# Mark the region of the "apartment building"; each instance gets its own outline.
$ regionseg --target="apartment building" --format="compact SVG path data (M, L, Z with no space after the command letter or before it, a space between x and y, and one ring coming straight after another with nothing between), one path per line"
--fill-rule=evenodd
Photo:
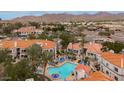
M94 42L88 42L87 44L86 42L82 48L81 43L72 43L74 44L70 43L69 44L67 47L67 51L70 52L71 52L77 55L78 56L80 56L83 49L85 54L86 52L86 56L91 58L98 59L99 55L102 51L101 52L102 45Z
M37 34L42 34L43 30L37 29L35 29L37 28L33 26L29 26L27 27L23 27L19 29L13 31L13 33L19 34L17 35L20 37L25 38L29 36L30 34L39 35Z
M93 42L88 42L90 43L86 43L84 46L84 47L86 50L86 56L93 59L98 60L100 55L102 52L101 50L102 46L101 44Z
M82 64L78 64L75 68L73 72L65 79L70 81L71 79L71 81L74 80L74 81L77 80L84 79L88 77L89 77L91 70L92 69L88 66L86 66Z
M9 49L10 55L11 55L13 59L19 59L24 58L28 56L26 52L26 49L33 45L33 44L37 44L41 46L44 52L46 49L46 51L53 52L55 58L56 56L56 43L52 41L44 40L2 40L4 41L0 41L0 48L5 49ZM38 52L40 52L39 50Z
M124 80L124 54L117 54L109 52L103 52L101 55L101 59L99 60L100 64L100 68L102 72L109 76L109 77L115 79L113 80L122 81Z
M97 37L93 38L93 41L97 43L110 42L116 42L114 40L108 37Z
M80 43L69 43L69 45L67 47L67 52L70 52L76 54L78 56L81 54L82 48Z
M73 73L74 73L75 77L75 80L78 80L83 79L89 77L89 76L91 69L89 66L86 66L82 64L78 64Z

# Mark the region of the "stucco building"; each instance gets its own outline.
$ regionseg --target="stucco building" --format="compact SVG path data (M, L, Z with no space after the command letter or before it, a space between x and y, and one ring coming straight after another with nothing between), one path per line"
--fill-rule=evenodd
M55 58L56 56L56 43L52 41L44 40L3 40L1 41L0 42L0 48L3 49L8 49L10 53L10 55L11 55L13 59L19 59L24 58L28 56L26 52L26 49L33 45L33 44L37 44L41 46L42 49L50 52L53 52ZM38 52L40 52L39 50Z
M101 58L99 59L100 65L100 67L101 71L107 75L115 80L119 81L123 81L124 79L124 54L117 54L109 52L104 52L101 54Z

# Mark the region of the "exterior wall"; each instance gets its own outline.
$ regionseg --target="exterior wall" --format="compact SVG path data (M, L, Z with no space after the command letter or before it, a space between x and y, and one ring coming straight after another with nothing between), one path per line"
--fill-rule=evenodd
M75 80L81 80L79 79L84 78L88 77L88 76L84 70L82 69L77 71L76 69L74 72Z
M78 55L78 57L81 53L81 49L77 50L71 49L67 49L67 52L71 52Z
M110 77L114 79L116 78L114 77L117 77L119 81L124 80L124 68L120 68L112 64L109 63L111 62L109 62L103 58L101 58L100 67L101 71L103 72ZM115 69L116 67L118 70L117 72ZM100 60L99 59L99 61L100 61Z
M89 51L87 51L86 54L87 57L94 59L98 59L98 55Z
M26 37L30 34L36 34L34 35L42 34L43 31L42 30L40 31L36 31L38 30L31 32L18 32L19 36L24 37Z
M114 79L116 78L114 77L117 77L119 81L124 80L124 68L121 68L112 64L103 58L98 54L92 53L88 51L86 52L86 56L90 57L88 58L93 58L98 59L96 60L100 63L100 67L101 71L110 77ZM115 69L116 67L118 70L117 72ZM93 55L90 55L91 54Z
M16 51L13 47L11 50L10 48L10 54L12 57L12 59L14 59L16 55Z
M10 54L14 60L18 55L18 59L25 58L27 57L26 49L21 48L20 47L18 52L17 51L17 49L19 48L14 48L10 49ZM49 49L42 49L50 52L53 52L54 56L55 59L56 57L56 48L53 48ZM19 53L20 54L16 54L18 53Z
M26 50L27 49L22 49L21 47L20 52L20 58L26 58L27 57Z
M96 38L92 41L95 41L97 43L110 42L114 42L114 40L107 38Z

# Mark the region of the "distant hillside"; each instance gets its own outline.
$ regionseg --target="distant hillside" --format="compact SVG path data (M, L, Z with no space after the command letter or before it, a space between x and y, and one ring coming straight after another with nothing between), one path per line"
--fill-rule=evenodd
M2 21L0 22L19 22L17 21L22 22L34 21L39 22L48 22L46 23L53 22L62 22L77 21L92 21L107 20L124 20L124 13L114 14L113 14L106 12L99 12L95 14L87 14L75 15L63 13L64 14L46 14L42 16L28 16L18 17L12 20L8 20Z

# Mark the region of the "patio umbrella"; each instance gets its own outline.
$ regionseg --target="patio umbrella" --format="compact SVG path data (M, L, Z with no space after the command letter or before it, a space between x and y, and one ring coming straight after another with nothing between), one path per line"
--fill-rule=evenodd
M51 75L53 79L54 78L59 78L60 77L59 74L56 73Z

